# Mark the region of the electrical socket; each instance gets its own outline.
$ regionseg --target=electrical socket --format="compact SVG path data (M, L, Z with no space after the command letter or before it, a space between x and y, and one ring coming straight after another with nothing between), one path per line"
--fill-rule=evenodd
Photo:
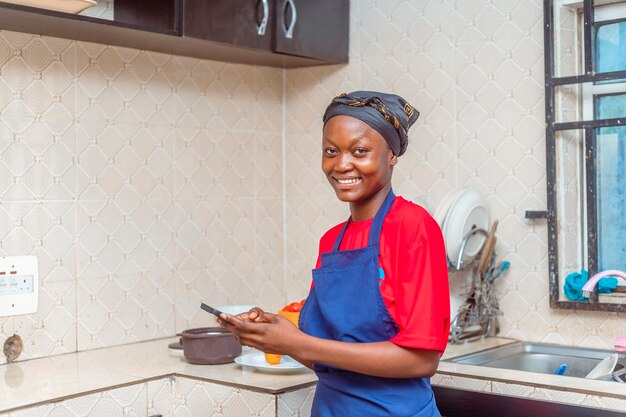
M9 257L0 257L0 316L9 316L36 313L38 305L38 264L36 256L13 256Z

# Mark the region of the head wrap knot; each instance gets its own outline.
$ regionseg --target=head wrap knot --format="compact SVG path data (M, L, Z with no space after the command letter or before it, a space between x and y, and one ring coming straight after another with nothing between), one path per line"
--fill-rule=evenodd
M382 135L395 155L400 156L405 152L408 145L408 129L418 118L419 112L401 97L394 94L389 94L371 91L356 91L351 93L344 93L334 98L326 109L323 119L324 125L331 118L338 115L345 115L354 117L366 123Z

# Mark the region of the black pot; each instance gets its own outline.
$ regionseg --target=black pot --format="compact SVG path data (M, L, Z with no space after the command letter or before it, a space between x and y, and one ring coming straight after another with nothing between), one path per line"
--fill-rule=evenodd
M235 358L241 354L242 350L242 346L232 333L221 327L205 327L185 330L180 335L185 359L190 363L195 364L223 364L233 362Z

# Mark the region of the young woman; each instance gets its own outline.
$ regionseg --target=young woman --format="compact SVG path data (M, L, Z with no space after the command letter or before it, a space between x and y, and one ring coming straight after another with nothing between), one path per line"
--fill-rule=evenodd
M236 317L223 315L219 321L239 338L241 343L264 351L289 355L314 370L319 378L311 416L328 417L333 416L439 416L429 379L435 372L447 342L449 327L449 291L444 243L438 225L423 208L393 194L391 183L393 169L408 144L408 130L418 117L418 112L400 96L369 91L357 91L333 98L324 115L322 169L339 199L349 204L351 216L347 221L332 228L321 237L319 254L310 293L300 314L299 329L281 316L264 312L257 308Z

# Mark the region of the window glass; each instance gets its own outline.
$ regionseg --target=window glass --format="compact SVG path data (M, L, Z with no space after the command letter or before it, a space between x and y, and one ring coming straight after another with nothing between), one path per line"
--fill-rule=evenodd
M626 114L626 94L612 94L614 95L595 96L596 119L606 119L624 117Z
M598 246L598 270L617 269L626 271L626 133L626 126L596 129L596 136L597 151L596 158L596 174ZM619 103L616 99L612 102ZM626 102L622 101L622 105Z
M599 27L596 34L596 72L599 73L626 70L626 55L623 50L626 50L626 22L618 22L616 23L606 24Z
M596 188L598 247L598 270L617 269L626 270L626 180L626 127L619 126L596 129ZM626 22L618 22L600 26L596 35L596 67L598 72L620 71L626 69L626 55L623 51L626 47ZM595 119L619 118L626 116L626 94L618 94L598 95L594 97ZM624 80L617 80L610 83L624 82Z

